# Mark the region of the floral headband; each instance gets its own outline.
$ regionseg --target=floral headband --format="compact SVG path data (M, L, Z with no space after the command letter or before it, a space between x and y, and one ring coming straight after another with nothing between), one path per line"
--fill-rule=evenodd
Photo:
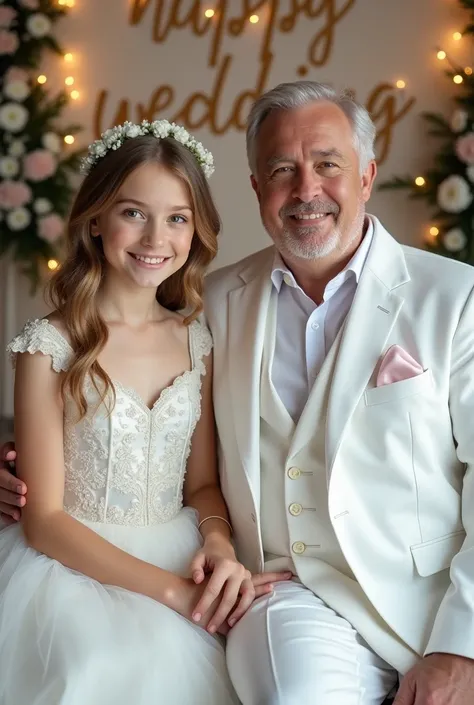
M152 135L159 140L170 137L176 140L188 149L195 157L208 179L214 171L214 164L213 155L189 134L185 128L165 120L159 120L152 122L145 120L140 124L134 124L128 121L107 130L101 135L101 139L94 141L88 148L88 155L81 160L81 173L88 174L95 165L111 150L118 150L126 140L147 135Z

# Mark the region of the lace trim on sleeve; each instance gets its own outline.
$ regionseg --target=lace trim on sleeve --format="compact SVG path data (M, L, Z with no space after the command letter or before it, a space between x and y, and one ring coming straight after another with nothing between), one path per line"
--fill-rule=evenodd
M56 372L66 371L74 354L69 344L54 326L46 319L36 319L27 322L20 334L15 337L10 343L6 349L11 361L13 368L15 368L17 354L28 352L32 354L39 352L52 357L52 369Z
M190 325L190 329L189 333L190 337L190 347L191 351L193 368L198 369L201 375L206 375L206 369L202 358L210 354L213 346L212 336L208 328L198 321L193 321Z

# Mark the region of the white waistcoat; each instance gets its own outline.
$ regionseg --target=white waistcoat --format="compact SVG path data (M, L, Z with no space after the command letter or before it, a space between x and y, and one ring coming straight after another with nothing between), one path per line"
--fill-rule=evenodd
M266 570L292 570L303 584L312 590L340 615L346 618L378 654L402 673L413 664L414 653L392 631L376 611L362 590L344 556L331 523L328 510L328 480L326 472L325 440L327 400L342 334L342 328L325 359L298 423L294 423L272 384L271 374L276 332L277 291L272 293L266 324L261 375L261 416L260 420L261 478L261 527ZM310 441L294 453L293 446L300 426L309 423L314 431L310 436Z

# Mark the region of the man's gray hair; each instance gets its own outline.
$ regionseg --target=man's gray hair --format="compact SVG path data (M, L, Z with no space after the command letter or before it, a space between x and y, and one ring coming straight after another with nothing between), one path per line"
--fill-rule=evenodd
M271 90L263 94L254 104L248 117L246 134L247 156L251 172L256 176L257 146L258 135L263 122L273 110L291 110L301 108L318 101L327 101L336 104L345 114L352 125L354 137L354 146L359 156L361 174L366 169L370 161L375 158L374 145L376 134L376 128L367 110L355 100L349 91L338 92L328 85L312 81L297 81L288 83L281 83Z

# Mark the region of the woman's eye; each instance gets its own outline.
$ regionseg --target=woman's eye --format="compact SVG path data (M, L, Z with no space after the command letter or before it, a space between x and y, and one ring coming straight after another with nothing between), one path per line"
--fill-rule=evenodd
M188 221L187 220L184 216L178 215L171 215L170 218L171 222L176 223L185 223Z
M141 216L141 212L135 209L126 209L124 212L127 216L133 219L135 219L139 216Z

